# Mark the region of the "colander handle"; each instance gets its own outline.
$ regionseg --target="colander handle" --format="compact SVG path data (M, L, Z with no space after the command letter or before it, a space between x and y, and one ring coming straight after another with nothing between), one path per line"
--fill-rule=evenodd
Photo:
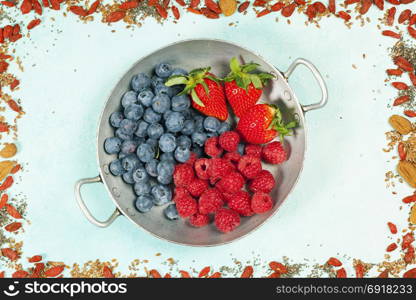
M93 183L102 182L101 177L97 176L98 177L80 179L80 180L76 182L75 187L75 197L78 204L81 210L89 221L93 224L99 227L103 228L107 227L112 224L117 217L121 215L120 211L117 208L113 213L108 219L104 221L100 221L95 218L87 207L81 195L81 187L85 184L89 184Z
M328 92L326 84L322 76L316 67L309 61L305 59L301 58L297 58L289 67L284 74L284 78L288 79L296 68L300 65L303 65L309 69L316 80L321 90L321 100L317 103L306 105L301 105L304 112L321 108L327 104L328 98Z

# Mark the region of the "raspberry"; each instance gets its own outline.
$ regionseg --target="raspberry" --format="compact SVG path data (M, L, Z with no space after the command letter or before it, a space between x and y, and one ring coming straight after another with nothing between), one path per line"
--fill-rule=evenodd
M216 186L220 191L224 192L235 193L239 191L244 186L245 182L244 178L243 177L239 172L235 171L231 172L230 172L220 179Z
M192 166L193 166L193 165L198 158L197 154L195 152L191 152L190 157L186 162L186 164L188 164Z
M199 197L209 186L208 182L199 178L194 178L192 182L187 186L187 189L191 195L195 197Z
M189 196L189 192L183 187L175 187L174 194L174 202L176 198L180 198L185 196Z
M217 157L221 156L223 150L219 147L218 141L218 137L214 137L216 136L209 138L208 138L205 143L204 149L206 154L211 157Z
M210 180L213 185L214 183L220 179L230 172L234 170L234 166L229 162L227 160L220 158L214 158L210 160L210 166L209 170Z
M248 155L252 155L259 158L261 157L262 149L263 148L259 145L249 144L245 146L245 154Z
M210 159L205 158L201 158L196 160L194 165L195 171L197 175L200 179L206 180L209 179L210 175L209 174L209 168L211 163Z
M189 221L192 226L197 227L202 227L208 225L210 221L210 219L208 215L205 215L197 213L195 214L189 218Z
M240 159L241 159L241 155L237 152L229 152L224 155L223 158L231 163L235 166L237 166Z
M230 209L222 208L216 213L214 222L218 230L225 233L234 230L240 223L240 218L238 213L237 212Z
M224 202L227 203L231 200L234 194L233 193L223 192L223 194L222 194Z
M238 145L240 141L240 137L238 133L234 131L227 131L223 133L222 133L219 138L219 144L223 150L230 152L233 152L237 150Z
M264 161L273 164L279 164L283 162L287 159L287 154L282 145L280 142L275 141L268 144L263 147L262 152L262 157Z
M221 193L215 188L211 188L202 193L199 200L199 211L201 214L205 214L214 213L223 206L224 203L222 197Z
M177 197L175 200L176 206L178 213L182 218L186 218L191 216L198 212L198 204L196 200L189 196L184 196L182 197Z
M173 176L175 186L183 186L185 187L189 185L194 178L195 177L193 169L191 165L187 164L177 164L175 168Z
M229 208L233 209L241 215L244 216L251 216L254 214L252 209L251 208L251 201L249 193L245 191L239 191L233 195L228 203Z
M262 192L255 192L252 198L251 205L252 210L256 213L261 214L259 213L264 213L268 211L273 207L273 203L272 199L270 195Z
M243 155L238 164L238 169L246 178L251 179L255 178L261 171L262 169L261 163L260 159L254 156L250 155Z
M274 188L275 184L275 180L273 176L269 171L265 170L263 170L251 181L249 185L249 189L254 192L259 192L270 193L273 188Z

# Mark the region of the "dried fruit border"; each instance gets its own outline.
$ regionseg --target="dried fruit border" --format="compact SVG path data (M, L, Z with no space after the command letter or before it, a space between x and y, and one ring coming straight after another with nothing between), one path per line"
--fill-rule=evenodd
M64 16L75 15L84 22L93 21L96 16L104 23L125 22L127 27L140 26L144 19L150 17L162 22L167 19L177 23L183 13L193 13L213 20L238 13L248 15L250 7L258 18L269 15L280 15L290 23L290 17L296 12L298 18L305 18L305 24L319 26L319 20L325 17L335 17L350 27L355 21L363 25L371 21L365 16L370 9L380 10L379 25L380 33L396 42L390 53L394 67L386 71L389 77L386 82L408 74L408 83L396 80L390 84L399 92L392 104L393 107L404 107L403 114L409 118L416 117L416 48L411 46L416 38L416 10L412 11L410 7L415 8L415 0L326 0L326 2L298 0L259 0L239 2L234 0L133 0L105 4L100 0L91 3L87 0L8 0L0 2L0 16L4 27L0 28L0 111L0 138L2 143L0 149L0 257L2 269L0 277L61 277L65 276L80 277L150 277L155 278L184 277L216 278L221 277L268 277L272 278L297 276L306 265L291 263L287 257L280 262L274 261L264 264L258 256L247 264L234 260L234 267L225 266L215 270L208 266L200 270L191 269L183 270L178 267L178 263L170 257L162 262L170 271L165 274L146 268L147 260L134 260L129 267L130 274L117 273L118 264L116 260L105 262L99 260L68 266L63 262L50 261L39 255L28 257L21 252L22 243L15 240L29 222L25 219L26 211L25 200L11 194L11 189L23 167L13 158L17 152L17 122L25 113L19 99L13 99L12 92L20 88L20 82L9 70L9 65L13 63L23 72L23 68L19 58L14 56L13 48L21 38L30 38L30 32L43 22L50 22L43 15L44 10L61 11ZM396 241L386 246L386 261L376 264L365 263L357 259L334 257L313 266L308 277L416 277L414 241L414 233L416 221L416 193L406 197L402 201L409 211L408 228L399 228L392 222L386 222L386 230ZM394 185L393 180L406 181L411 187L416 188L416 125L401 115L394 115L389 120L394 130L386 133L389 143L386 152L398 150L398 174L390 170L385 176L389 185ZM30 15L30 20L26 24L16 23L10 15ZM391 260L389 252L400 251L400 259ZM346 274L351 266L356 274Z

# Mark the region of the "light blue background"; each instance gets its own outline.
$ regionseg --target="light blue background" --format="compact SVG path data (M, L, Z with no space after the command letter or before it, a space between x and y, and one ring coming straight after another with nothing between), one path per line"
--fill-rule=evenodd
M394 41L381 36L375 22L382 14L372 9L371 23L364 27L357 24L350 30L337 18L321 20L321 30L312 25L304 26L305 16L294 16L290 25L277 13L258 19L252 14L211 20L185 13L177 25L169 21L161 25L150 19L145 21L143 27L130 30L120 23L109 27L99 22L83 24L72 15L54 22L50 20L51 12L43 17L44 23L31 33L31 40L23 39L16 52L22 57L26 72L19 74L22 88L18 93L27 114L20 123L19 135L20 147L19 159L28 164L15 190L27 196L30 226L25 225L24 250L25 255L40 254L53 261L64 261L68 264L99 258L105 261L116 257L120 262L119 270L125 271L128 264L135 258L150 259L149 268L163 269L161 262L170 257L178 260L181 268L210 265L217 269L223 265L233 266L232 257L243 262L258 257L265 263L287 256L294 262L312 264L325 262L329 256L361 258L365 261L378 263L383 260L384 250L388 243L386 221L406 220L406 211L399 211L399 198L410 191L405 185L400 186L399 196L392 196L392 190L385 187L384 174L395 166L389 161L393 153L386 154L381 150L386 144L384 134L389 128L386 120L391 112L387 107L395 91L385 86L385 69L392 66L386 50ZM211 248L197 248L175 245L158 239L146 233L122 217L107 229L96 228L85 219L74 201L73 188L76 179L97 176L95 135L100 112L112 88L131 65L141 57L170 43L188 38L216 38L231 41L257 52L284 71L297 56L312 60L326 78L330 94L329 103L324 109L307 113L308 149L303 172L297 186L280 209L279 213L253 234L229 245ZM299 69L289 81L302 104L316 102L320 96L317 86L307 70ZM114 206L102 185L86 187L84 194L91 209L101 220L112 213ZM232 22L239 22L235 28L227 25ZM263 274L259 268L257 275Z

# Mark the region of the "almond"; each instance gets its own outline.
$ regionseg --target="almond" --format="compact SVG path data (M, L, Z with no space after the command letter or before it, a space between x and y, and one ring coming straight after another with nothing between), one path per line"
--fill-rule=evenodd
M235 0L219 0L219 5L222 12L225 16L230 16L234 14L237 8L237 1Z
M15 165L16 163L15 161L11 161L8 160L0 162L0 182L9 174Z
M411 209L409 221L411 222L409 223L416 225L416 204L414 204Z
M10 158L14 156L17 152L17 148L15 144L11 143L5 143L3 148L0 151L0 156L3 158Z
M389 118L389 122L392 127L401 134L404 135L405 135L411 132L413 128L412 124L408 119L398 115L393 115Z
M408 184L414 188L416 188L416 165L410 162L406 161L400 161L397 167L398 172L400 175Z

